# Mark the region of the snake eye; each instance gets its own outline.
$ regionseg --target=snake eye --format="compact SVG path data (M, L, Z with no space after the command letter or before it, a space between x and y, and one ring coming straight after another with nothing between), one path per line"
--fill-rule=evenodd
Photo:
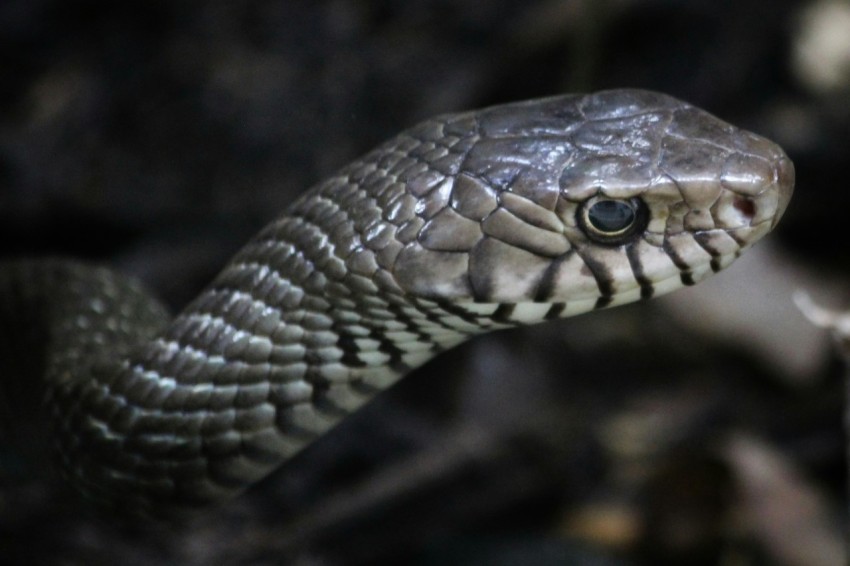
M615 245L622 243L645 228L648 222L648 214L645 204L638 197L627 200L619 200L602 197L594 197L584 203L578 212L578 221L579 225L588 237L596 242Z

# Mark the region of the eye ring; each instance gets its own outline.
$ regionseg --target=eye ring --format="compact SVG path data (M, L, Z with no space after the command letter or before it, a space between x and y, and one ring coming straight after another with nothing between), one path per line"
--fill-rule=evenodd
M596 196L584 202L577 212L577 221L579 226L588 238L598 243L613 245L617 245L627 242L646 228L649 218L647 206L641 199L636 197L629 199L615 199L603 196Z

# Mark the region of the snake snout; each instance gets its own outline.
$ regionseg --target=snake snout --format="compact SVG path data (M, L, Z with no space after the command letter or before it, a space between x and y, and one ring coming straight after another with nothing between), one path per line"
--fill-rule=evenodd
M783 155L777 162L775 168L775 179L778 195L778 202L777 209L770 229L775 227L783 215L792 196L795 184L795 172L794 165L788 157Z
M720 199L729 206L724 210L717 208L719 225L727 229L748 229L758 226L763 227L760 232L762 236L774 228L782 217L793 193L795 175L793 164L781 148L769 140L747 132L741 132L739 141L744 147L729 154L722 165L719 178L721 187L728 191L726 199Z

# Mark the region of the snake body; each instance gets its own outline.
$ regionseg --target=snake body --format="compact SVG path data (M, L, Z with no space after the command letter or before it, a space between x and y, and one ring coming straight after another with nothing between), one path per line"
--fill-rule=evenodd
M398 135L305 193L243 248L204 291L174 319L135 281L105 269L62 260L11 260L0 265L0 406L5 439L23 444L37 462L57 461L64 477L95 503L147 516L169 515L231 497L279 466L373 396L434 355L484 331L564 317L653 296L697 281L723 268L776 225L792 193L794 168L780 148L763 138L727 124L701 110L665 95L646 91L616 90L515 103L430 119Z

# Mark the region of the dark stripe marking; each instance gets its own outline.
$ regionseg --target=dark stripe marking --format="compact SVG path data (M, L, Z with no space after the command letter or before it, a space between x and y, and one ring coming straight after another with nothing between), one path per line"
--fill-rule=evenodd
M405 351L396 346L394 342L386 337L382 329L373 329L369 336L379 342L378 350L383 353L389 355L390 359L387 364L392 370L401 373L409 372L412 368L403 362L402 358L405 353ZM421 341L429 343L433 347L434 345L430 338L422 333L415 332Z
M680 271L680 280L683 285L687 286L691 286L695 284L692 273L691 266L684 261L670 242L669 239L665 238L662 245L662 249L666 253L673 263Z
M331 329L336 333L338 337L336 345L343 351L341 362L350 367L365 367L366 363L361 360L357 354L361 351L360 347L356 344L355 338L346 332L342 324L335 321Z
M626 254L635 279L638 283L641 289L641 299L648 299L652 297L654 293L654 287L652 281L647 278L645 274L638 249L636 244L631 244L626 247Z
M551 261L549 265L544 272L538 284L533 300L535 302L548 302L554 291L555 278L562 264L574 255L575 251L572 249Z
M696 232L693 236L697 244L702 248L711 256L710 265L711 270L716 273L722 269L720 262L721 253L710 244L710 234L707 232Z
M439 307L448 313L454 315L468 323L480 325L479 317L482 316L468 311L454 303L446 300L438 300L437 303Z
M586 266L593 276L598 288L600 295L595 304L593 309L599 309L607 306L612 302L615 291L613 285L613 279L607 265L590 257L579 254Z
M543 320L551 320L555 319L560 318L562 314L566 309L566 305L565 301L560 303L553 303L545 315Z
M436 314L431 310L419 303L415 298L411 298L409 305L414 307L418 312L422 313L427 320L439 326L449 330L455 330L455 328L441 319L438 314ZM405 313L403 311L400 305L389 305L388 310L407 323L413 325L414 331L418 332L418 324Z
M516 307L516 303L501 303L492 316L492 319L498 322L515 323L510 318L514 311Z

